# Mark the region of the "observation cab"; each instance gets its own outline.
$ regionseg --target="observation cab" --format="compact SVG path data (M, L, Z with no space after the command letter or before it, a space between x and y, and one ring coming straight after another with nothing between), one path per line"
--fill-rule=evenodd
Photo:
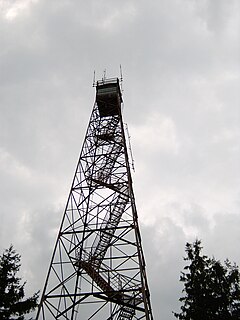
M118 78L111 78L107 79L103 79L96 82L96 100L98 107L100 117L105 117L119 115L121 110L121 103L123 102L122 97L121 90Z

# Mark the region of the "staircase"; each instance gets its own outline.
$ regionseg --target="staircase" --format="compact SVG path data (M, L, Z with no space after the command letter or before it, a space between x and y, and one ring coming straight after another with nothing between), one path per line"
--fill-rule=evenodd
M134 309L130 307L132 306L131 305L135 306L136 303L140 303L140 299L134 299L131 297L121 292L115 290L103 276L92 266L90 262L84 261L80 261L79 263L78 261L78 266L86 271L86 272L102 290L106 295L116 302L121 303L128 304L128 306L122 306L120 313L118 319L121 320L125 320L132 319L132 317L135 313ZM119 318L120 316L123 318Z
M103 182L107 182L108 178L110 177L115 164L117 159L121 153L123 148L122 144L115 142L114 143L109 145L106 154L102 155L104 156L104 158L101 163L101 167L97 169L98 170L94 173L93 174L92 178L95 178Z
M101 230L97 235L92 246L92 251L85 261L78 261L77 265L85 271L109 298L115 302L121 305L118 315L117 320L131 320L135 313L134 306L142 302L140 299L136 299L121 292L112 287L113 283L113 277L111 280L111 286L108 279L104 279L104 273L99 272L103 259L112 240L114 234L129 200L129 192L127 182L120 183L121 187L109 184L108 180L112 173L112 171L118 158L123 151L122 136L116 136L116 129L118 125L118 120L114 118L113 119L109 127L103 127L96 136L102 154L99 154L99 165L95 172L91 173L89 168L86 172L87 182L103 186L112 189L117 192L116 200L113 206L109 207L108 218L102 224Z
M92 259L96 260L95 261L95 265L99 267L101 263L111 242L112 238L119 223L122 215L124 211L129 199L128 190L127 186L124 186L124 192L119 193L119 194L115 203L109 215L109 217L108 222L104 221L104 227L102 228L101 229L99 234L97 235L93 244Z
M110 285L92 266L90 262L84 261L80 261L78 265L83 269L86 271L86 272L95 282L107 295L113 295L111 294L115 291L114 290Z
M119 128L119 119L113 116L112 119L108 121L107 125L102 123L100 129L99 127L95 128L95 144L97 147L97 152L95 155L96 158L94 159L95 165L94 171L92 173L92 165L87 166L85 173L87 183L90 184L94 179L99 180L103 182L107 182L107 181L110 176L116 162L119 156L123 151L123 139L121 135L117 132Z

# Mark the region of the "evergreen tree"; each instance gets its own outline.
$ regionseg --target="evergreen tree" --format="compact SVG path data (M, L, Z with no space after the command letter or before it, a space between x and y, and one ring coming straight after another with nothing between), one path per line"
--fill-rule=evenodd
M21 284L21 278L18 278L16 275L20 268L20 255L16 253L12 245L0 256L0 320L24 320L24 314L28 313L36 308L39 292L35 293L31 298L24 299L25 294L24 289L25 283Z
M222 264L214 258L210 258L201 254L202 249L201 245L201 241L197 240L192 244L186 243L186 252L187 256L183 259L191 264L184 267L184 270L181 274L180 281L184 283L184 288L183 290L184 296L178 300L184 304L181 307L181 313L174 313L175 317L181 320L240 320L240 275L238 267L227 260Z

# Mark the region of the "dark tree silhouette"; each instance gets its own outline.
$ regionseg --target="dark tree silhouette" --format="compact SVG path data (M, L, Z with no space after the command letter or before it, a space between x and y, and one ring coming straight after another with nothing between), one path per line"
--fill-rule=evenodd
M12 245L7 249L6 249L0 258L0 319L3 320L20 320L24 319L24 315L35 309L37 305L37 301L39 292L35 293L31 298L24 299L25 294L24 290L25 282L21 285L21 278L18 278L16 275L20 268L20 255L16 253Z
M240 320L240 276L238 267L227 259L223 264L214 258L210 258L201 254L202 249L200 240L196 240L193 244L187 243L185 249L187 256L183 259L189 262L189 265L185 266L183 271L180 277L180 281L184 283L183 296L179 300L183 304L181 307L181 313L174 313L175 317L181 320Z

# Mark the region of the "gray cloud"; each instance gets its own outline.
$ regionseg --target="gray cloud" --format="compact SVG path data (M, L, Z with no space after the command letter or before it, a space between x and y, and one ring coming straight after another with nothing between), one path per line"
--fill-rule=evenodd
M91 87L94 69L99 78L106 67L108 76L119 75L119 63L123 66L124 117L129 127L136 171L133 177L149 277L155 319L173 319L171 311L177 309L181 286L178 280L183 264L184 244L198 237L202 239L207 253L223 260L226 256L240 264L240 257L237 251L240 183L239 164L240 115L239 110L239 50L239 1L201 1L177 0L171 1L108 1L20 1L0 3L0 106L0 193L1 209L0 246L1 251L12 242L22 255L22 271L30 293L42 287L46 272L82 142L94 100L94 91Z

